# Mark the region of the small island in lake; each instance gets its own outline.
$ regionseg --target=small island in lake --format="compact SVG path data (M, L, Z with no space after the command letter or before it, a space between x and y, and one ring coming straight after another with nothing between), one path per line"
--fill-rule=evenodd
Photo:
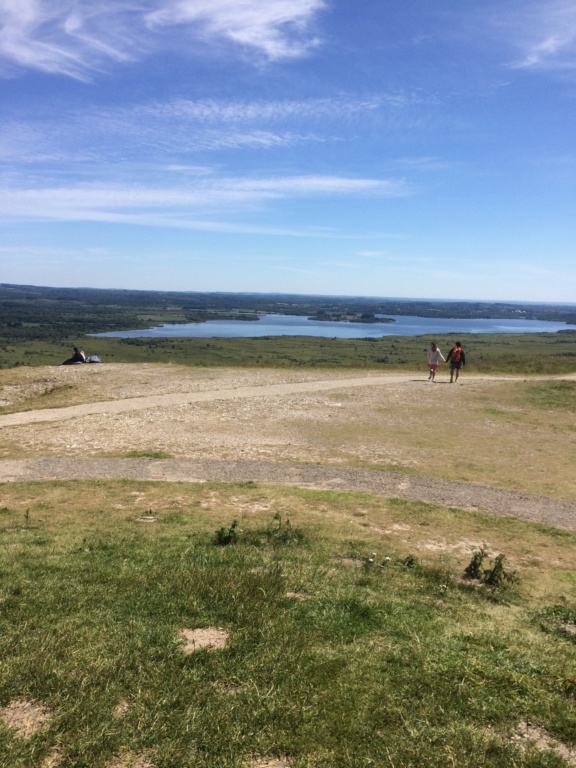
M308 320L337 322L360 323L395 323L396 319L385 317L377 317L372 313L366 312L362 313L348 312L327 312L323 310L319 310L315 315L308 317Z

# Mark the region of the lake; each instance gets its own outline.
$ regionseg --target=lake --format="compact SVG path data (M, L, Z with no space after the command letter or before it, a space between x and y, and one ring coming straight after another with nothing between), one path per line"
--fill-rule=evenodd
M301 316L266 314L258 321L211 320L203 323L169 324L142 330L121 331L93 334L98 337L133 338L164 338L183 337L206 338L231 337L294 336L310 336L336 338L361 338L391 336L413 336L427 334L445 335L450 334L532 333L551 332L576 328L561 322L530 320L427 318L417 316L389 315L397 322L373 324L317 321Z

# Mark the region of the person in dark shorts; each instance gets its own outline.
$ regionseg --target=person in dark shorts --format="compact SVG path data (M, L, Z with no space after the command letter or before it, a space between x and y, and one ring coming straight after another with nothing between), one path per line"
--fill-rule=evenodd
M449 352L445 361L450 364L450 383L454 383L458 381L460 370L465 364L465 354L460 341L456 341L455 345Z

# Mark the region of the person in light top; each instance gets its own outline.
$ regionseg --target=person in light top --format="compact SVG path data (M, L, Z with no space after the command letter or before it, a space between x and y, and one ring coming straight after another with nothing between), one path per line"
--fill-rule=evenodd
M428 357L429 379L430 380L434 381L436 371L438 367L440 360L445 361L445 359L442 354L436 343L437 342L432 342L428 351Z

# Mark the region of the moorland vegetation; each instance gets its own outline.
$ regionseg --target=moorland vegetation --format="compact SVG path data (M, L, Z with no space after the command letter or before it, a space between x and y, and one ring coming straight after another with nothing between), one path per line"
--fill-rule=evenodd
M503 304L476 302L420 302L355 298L213 293L193 293L45 288L1 284L0 289L0 367L55 365L68 357L71 346L78 345L108 361L121 362L168 362L206 366L247 366L400 369L420 368L426 347L432 337L385 336L381 338L345 339L302 337L274 337L199 339L93 338L86 334L144 328L166 323L202 322L211 319L235 319L256 320L261 312L345 318L347 312L367 318L375 314L413 314L427 317L540 319L567 322L566 330L557 333L468 335L460 334L468 352L469 370L477 372L564 373L576 368L576 308L568 306ZM444 350L453 344L453 336L434 336Z

